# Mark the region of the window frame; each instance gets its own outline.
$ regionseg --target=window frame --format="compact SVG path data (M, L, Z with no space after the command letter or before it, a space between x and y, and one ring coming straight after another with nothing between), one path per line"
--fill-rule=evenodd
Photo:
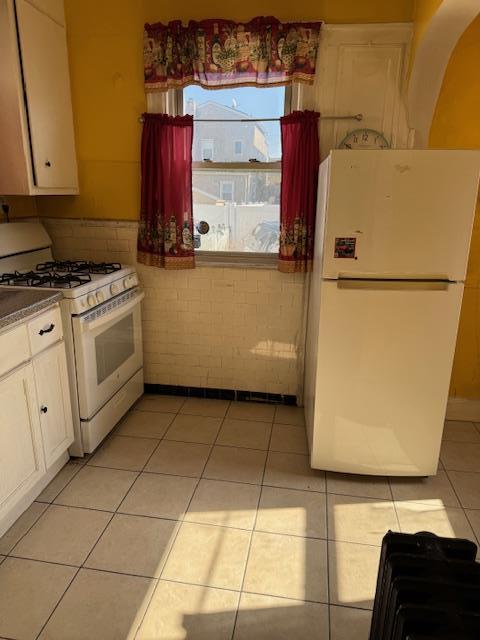
M195 255L198 264L206 264L222 266L247 266L255 268L273 268L277 264L278 255L271 253L238 252L226 251L203 251L196 248ZM281 161L271 162L230 162L201 161L192 163L192 171L203 171L222 170L226 172L244 171L253 172L281 172ZM289 85L285 87L284 110L284 116L292 112L292 106L298 102L298 90L295 85ZM183 88L173 90L169 101L170 109L174 111L174 115L182 115L184 106L183 93ZM262 87L257 88L261 91Z

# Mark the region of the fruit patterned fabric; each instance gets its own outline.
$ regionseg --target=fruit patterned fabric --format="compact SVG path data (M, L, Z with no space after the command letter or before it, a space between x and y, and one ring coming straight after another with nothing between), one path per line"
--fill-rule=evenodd
M205 87L256 86L287 85L293 81L313 83L321 23L281 23L273 17L258 17L247 23L236 23L232 21L212 19L197 22L192 20L186 27L179 21L173 21L165 25L161 23L145 24L144 39L144 67L146 91L160 91L195 84Z

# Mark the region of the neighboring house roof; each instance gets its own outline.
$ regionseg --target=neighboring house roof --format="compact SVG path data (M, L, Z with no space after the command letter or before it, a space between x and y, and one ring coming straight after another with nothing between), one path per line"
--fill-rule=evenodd
M252 117L247 113L242 111L214 101L209 100L202 103L197 104L197 110L202 109L209 106L213 106L237 116Z
M223 112L227 120L231 115L231 119L238 118L252 118L251 114L249 114L240 110L209 100L209 101L201 103L196 105L197 116L200 110L205 110L209 108L213 108L216 110ZM267 134L261 124L261 123L255 121L251 123L258 128L265 135Z

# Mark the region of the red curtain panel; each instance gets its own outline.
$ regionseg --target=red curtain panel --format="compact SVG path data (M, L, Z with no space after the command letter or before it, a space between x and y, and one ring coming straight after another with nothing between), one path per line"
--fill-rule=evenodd
M144 120L141 147L141 207L137 248L138 262L152 266L163 267L167 269L185 269L194 267L192 199L192 157L193 117L189 115L173 117L163 114L143 114Z
M283 272L303 272L311 270L313 258L318 172L320 156L319 151L318 123L320 114L312 111L296 111L281 118L282 169L280 209L280 244L278 269Z

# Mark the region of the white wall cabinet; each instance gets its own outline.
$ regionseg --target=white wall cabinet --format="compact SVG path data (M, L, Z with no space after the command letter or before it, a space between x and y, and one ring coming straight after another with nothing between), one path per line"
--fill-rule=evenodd
M70 397L69 392L67 367L64 343L60 342L39 355L33 360L33 365L37 395L37 409L39 413L46 467L49 468L58 458L73 442L73 430Z
M67 45L62 2L58 0L0 0L0 128L0 137L2 141L2 154L0 158L0 195L78 194L78 179L70 88Z
M48 341L53 332L48 332L43 350L32 337L32 333L38 333L38 324L51 316L59 318L58 305L28 321L0 334L0 346L15 345L16 359L8 358L10 372L2 369L0 379L0 537L38 495L68 459L68 447L72 444L74 437L65 349L61 329L54 343Z

